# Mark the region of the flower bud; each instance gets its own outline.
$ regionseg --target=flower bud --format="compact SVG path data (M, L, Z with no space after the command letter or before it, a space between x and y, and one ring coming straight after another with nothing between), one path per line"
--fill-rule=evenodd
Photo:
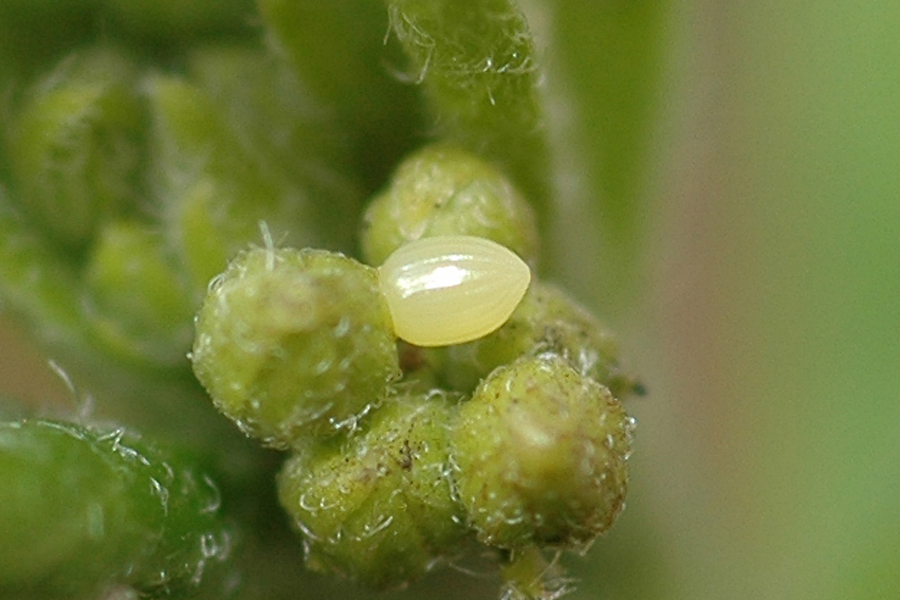
M124 583L142 591L141 597L181 597L211 583L209 570L230 556L232 531L222 515L220 490L191 454L171 447L165 448L121 430L97 430L70 423L33 419L0 423L0 547L4 548L0 568L0 596L7 598L100 598L100 588Z
M153 122L150 137L150 167L153 192L159 205L166 233L189 275L199 300L210 279L225 269L228 262L242 249L260 238L259 222L265 222L274 240L299 247L318 244L319 239L310 226L313 221L309 198L304 189L285 178L279 170L269 168L257 153L244 147L239 136L221 110L202 90L183 78L166 75L156 75L148 78L144 86Z
M419 151L402 163L396 171L387 190L373 200L366 213L362 234L363 255L370 264L379 265L396 250L409 242L428 237L451 235L463 235L487 238L512 250L533 266L537 259L538 237L534 215L529 205L506 177L490 164L462 150L447 146L430 146Z
M218 408L245 431L273 446L283 448L308 435L329 435L343 427L349 427L385 394L388 381L399 376L398 353L388 310L380 292L376 271L344 256L319 250L254 248L238 255L212 284L196 320L196 334L192 355L194 371Z
M461 406L451 439L460 497L481 542L505 548L520 548L529 545L582 548L612 525L624 504L628 476L626 467L634 423L607 389L590 378L582 376L562 358L549 354L524 358L494 371L477 389L470 401Z
M614 395L621 399L640 388L634 377L622 372L619 363L619 352L614 337L592 314L557 287L534 280L522 301L506 323L492 334L471 342L446 348L443 366L445 382L452 388L464 391L471 390L498 366L510 363L522 355L534 355L549 352L563 357L579 372L610 388Z
M122 212L136 203L145 123L145 115L133 86L135 68L122 56L107 49L96 49L78 54L63 62L36 87L13 128L10 154L21 200L28 215L57 242L69 247L82 248L106 216Z
M455 554L467 532L462 508L453 498L447 436L453 401L443 393L407 391L392 399L369 417L371 424L348 439L340 438L304 450L286 463L279 477L280 498L298 530L303 533L307 565L314 570L340 573L375 589L396 588L424 575L444 558Z
M173 257L167 254L164 236L145 224L131 220L117 220L108 223L103 227L89 255L84 275L86 287L84 305L87 318L97 336L117 355L148 362L158 366L184 368L185 354L190 347L192 336L191 320L194 308L185 279Z

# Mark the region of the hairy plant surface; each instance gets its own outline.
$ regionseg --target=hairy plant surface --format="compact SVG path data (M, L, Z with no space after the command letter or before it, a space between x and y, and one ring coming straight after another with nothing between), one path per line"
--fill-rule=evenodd
M590 259L589 252L562 260L557 236L572 206L591 205L562 184L563 132L556 118L566 73L553 71L552 3L521 6L513 0L387 0L383 3L288 0L13 2L0 4L0 295L3 310L21 321L73 384L82 411L44 417L3 398L0 409L0 598L298 598L407 588L436 597L479 594L548 600L572 589L557 554L584 550L614 523L624 504L634 424L621 402L643 388L622 366L612 336L596 317L558 286L562 266ZM458 573L454 586L428 584L439 569L473 562L496 575L485 585ZM502 307L494 306L508 280L519 286ZM433 252L422 240L439 236L446 242Z

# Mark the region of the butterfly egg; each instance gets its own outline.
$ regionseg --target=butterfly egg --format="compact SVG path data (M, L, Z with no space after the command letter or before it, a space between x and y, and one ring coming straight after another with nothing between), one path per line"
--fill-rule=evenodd
M392 317L396 335L407 342L421 346L441 346L461 343L480 338L496 330L505 323L525 294L531 279L530 268L518 255L500 244L484 238L469 236L437 236L417 240L401 247L391 254L379 269L380 286Z

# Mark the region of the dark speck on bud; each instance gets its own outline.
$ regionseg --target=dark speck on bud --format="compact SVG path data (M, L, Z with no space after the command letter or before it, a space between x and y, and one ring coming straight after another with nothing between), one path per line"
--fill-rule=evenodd
M300 450L284 467L278 479L281 502L304 537L307 565L314 570L339 573L373 589L394 589L420 578L444 559L454 557L467 534L463 509L454 496L447 438L454 405L453 398L444 393L404 391L386 401L380 409L369 416L357 432Z

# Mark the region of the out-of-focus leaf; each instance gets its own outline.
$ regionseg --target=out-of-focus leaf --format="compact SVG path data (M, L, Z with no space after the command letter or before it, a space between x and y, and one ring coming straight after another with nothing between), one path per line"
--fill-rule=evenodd
M102 5L101 22L121 35L155 42L160 46L194 43L206 36L222 37L249 30L254 13L254 0L94 0Z
M345 0L337 2L324 2L320 0L258 0L259 9L271 35L270 42L289 58L303 83L323 105L336 112L352 134L357 165L368 192L380 186L401 156L413 148L417 137L425 134L415 89L401 81L396 72L400 68L402 55L396 45L386 38L388 27L387 13L381 2L370 0Z
M350 224L357 222L362 206L363 196L356 168L352 135L331 107L324 106L316 99L286 59L256 46L219 44L215 46L205 46L191 53L188 60L189 74L228 120L244 150L286 180L294 182L305 191L321 240L329 249L350 252L356 247L355 230Z
M56 594L79 597L115 584L129 584L154 595L198 588L213 565L226 559L231 551L232 534L222 518L220 493L213 481L188 459L125 434L122 430L98 431L62 422L27 420L0 424L0 507L0 598L17 598Z
M895 76L900 55L900 5L891 2L861 6L845 1L830 3L811 15L803 3L762 2L733 14L733 26L742 28L727 83L737 90L725 132L741 153L728 164L728 221L741 224L731 252L744 268L726 272L727 298L741 299L722 310L742 316L724 331L725 339L740 339L745 345L729 368L739 394L731 400L748 418L738 422L758 448L747 475L760 484L762 521L752 537L754 562L760 573L790 563L790 576L771 580L769 597L864 598L897 597L897 578L873 582L866 578L900 569L896 540L900 471L898 368L900 361L900 176L900 80Z

